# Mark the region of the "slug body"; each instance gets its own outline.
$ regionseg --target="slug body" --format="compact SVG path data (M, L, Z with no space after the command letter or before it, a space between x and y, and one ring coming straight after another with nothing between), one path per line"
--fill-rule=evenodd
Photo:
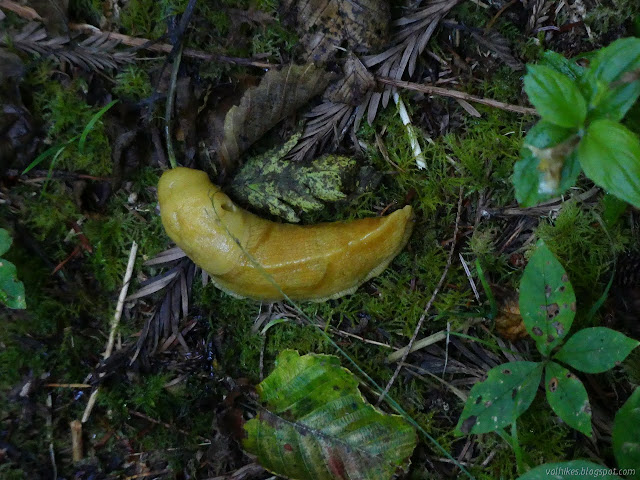
M270 301L282 300L283 296L274 283L290 298L298 300L322 301L353 293L364 282L381 273L406 244L413 228L412 211L410 205L387 216L305 226L275 223L261 218L235 205L226 194L210 182L205 172L181 167L164 172L159 182L158 193L162 221L167 234L192 260L209 274L217 287L236 297Z

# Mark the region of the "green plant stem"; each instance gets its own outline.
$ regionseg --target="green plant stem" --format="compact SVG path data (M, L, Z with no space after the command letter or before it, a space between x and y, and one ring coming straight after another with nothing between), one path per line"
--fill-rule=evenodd
M517 424L515 419L511 425L511 433L512 447L515 453L518 473L521 475L525 472L525 465L523 457L523 453L519 442L517 430Z
M177 163L171 139L171 119L174 103L174 98L178 73L182 57L183 45L181 44L175 57L173 64L170 80L166 103L165 116L165 131L167 155L172 169L177 167Z

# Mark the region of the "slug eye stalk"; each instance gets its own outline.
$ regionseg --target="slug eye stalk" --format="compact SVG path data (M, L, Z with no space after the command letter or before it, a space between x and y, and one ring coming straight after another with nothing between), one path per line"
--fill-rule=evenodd
M413 227L413 215L411 207L407 206L387 216L305 226L275 223L261 218L235 205L227 195L210 182L205 172L180 167L165 172L158 183L158 194L163 225L168 235L191 259L208 273L217 287L236 297L267 301L283 300L283 293L293 300L306 300L319 302L353 293L362 283L380 274L406 245Z

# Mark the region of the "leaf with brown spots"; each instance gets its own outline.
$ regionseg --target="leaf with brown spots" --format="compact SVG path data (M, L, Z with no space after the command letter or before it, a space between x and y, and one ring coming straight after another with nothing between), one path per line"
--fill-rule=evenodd
M417 440L415 430L399 416L384 414L367 403L358 390L358 380L347 370L341 367L338 358L334 356L310 354L302 356L291 350L285 350L278 358L275 369L257 388L259 398L265 407L258 409L257 417L244 424L248 435L243 444L246 450L257 456L260 464L277 475L291 479L312 480L386 480L406 470Z
M536 343L537 348L543 355L548 356L555 347L559 345L570 329L575 315L576 301L573 288L563 267L541 239L538 243L536 250L525 269L520 285L520 291L519 306L526 328Z
M590 373L601 373L610 369L623 361L640 343L636 340L632 339L617 331L604 327L594 327L581 330L571 336L554 357L554 359L561 361L580 371Z
M472 388L456 428L456 434L485 433L497 430L511 423L527 410L534 398L541 378L543 364L535 362L519 361L500 365L489 370L485 381L475 384Z
M591 419L591 410L586 389L580 380L568 370L555 362L551 362L546 366L545 379L545 387L547 399L554 412L568 425L573 428L590 437L592 436Z

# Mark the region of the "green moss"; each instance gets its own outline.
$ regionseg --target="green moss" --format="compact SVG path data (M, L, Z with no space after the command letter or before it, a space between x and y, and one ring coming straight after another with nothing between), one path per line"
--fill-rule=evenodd
M188 0L163 0L159 1L151 0L138 0L128 2L124 9L122 10L120 20L122 26L127 34L135 36L140 36L152 39L157 39L165 33L167 27L166 20L170 16L182 13L188 4Z
M113 291L120 286L133 240L137 242L139 251L136 263L136 269L142 268L142 262L167 247L167 239L159 217L153 207L156 201L154 194L150 187L155 187L158 177L154 170L148 168L140 171L133 178L132 191L138 194L136 204L141 204L142 209L128 203L128 193L120 192L111 199L104 216L91 218L84 223L83 230L93 248L93 253L86 258L97 279L106 291Z
M153 90L148 73L139 67L137 66L131 65L122 69L116 76L116 84L113 90L117 95L132 99L132 100L137 101L150 96Z
M46 143L53 147L59 147L59 153L53 158L47 159L39 168L53 166L57 169L86 172L95 176L108 175L112 170L111 150L102 119L97 121L88 135L83 150L79 148L77 140L73 142L74 137L78 137L102 106L89 106L84 99L84 93L88 87L80 78L65 86L50 78L49 64L31 70L25 82L33 91L33 115L45 121L47 134Z
M593 31L599 35L605 35L609 32L618 28L640 13L640 4L635 0L609 0L596 3L596 7L587 12L585 18L585 22ZM634 33L630 32L631 36Z
M613 265L614 257L624 250L630 239L622 226L615 227L605 232L600 222L600 217L596 210L580 208L576 202L566 202L555 220L548 220L541 223L536 231L537 236L543 239L565 268L576 293L578 308L578 312L586 312L603 292ZM575 320L580 323L580 314Z

